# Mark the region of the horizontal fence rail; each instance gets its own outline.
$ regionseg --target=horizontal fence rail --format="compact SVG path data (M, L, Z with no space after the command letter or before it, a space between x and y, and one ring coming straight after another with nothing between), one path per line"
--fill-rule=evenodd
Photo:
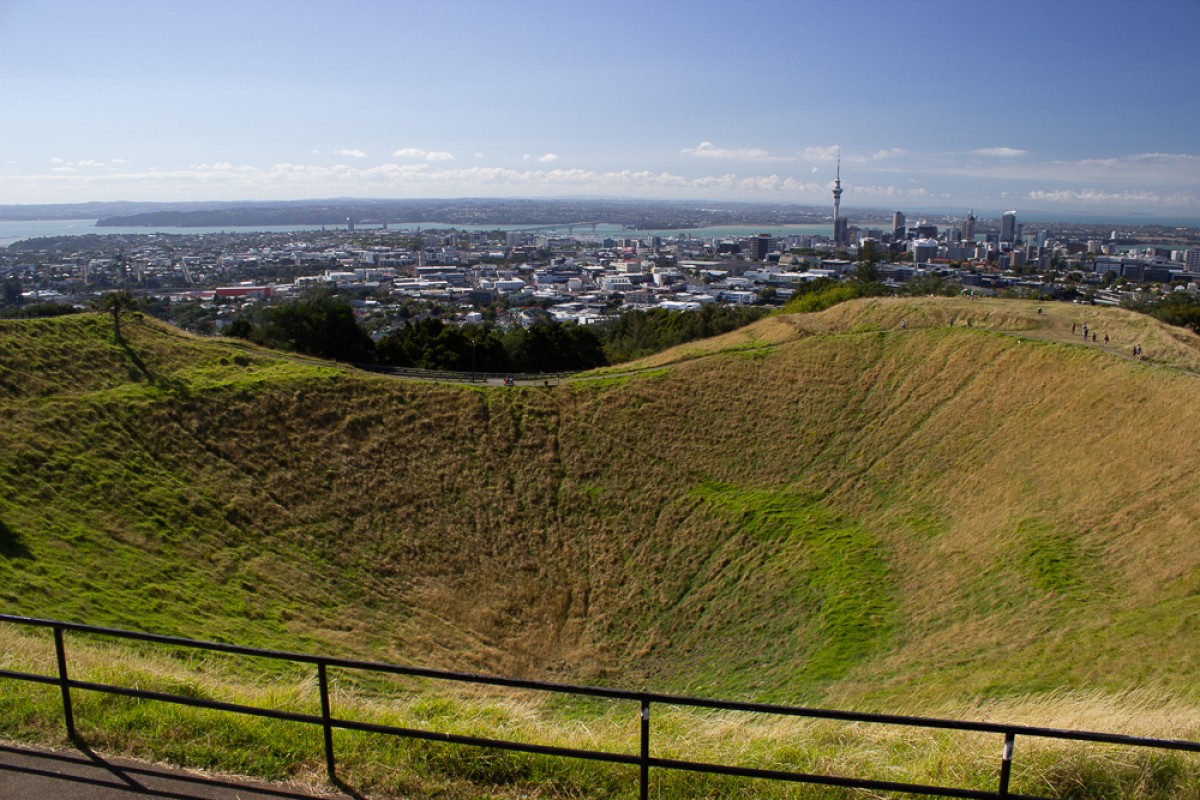
M71 690L82 690L321 726L323 733L326 767L330 780L337 782L333 729L342 729L469 746L638 766L640 798L648 798L650 768L954 798L1012 798L1016 800L1051 800L1055 799L1008 792L1016 737L1066 740L1200 753L1200 742L1139 737L1117 734L926 717L855 712L783 705L723 700L560 683L415 667L258 648L53 620L0 614L0 622L53 631L57 676L0 669L0 678L59 686L67 735L77 739ZM656 757L651 754L651 709L654 704L815 719L992 734L1003 737L995 791L804 773ZM639 704L640 746L637 754L562 747L386 725L335 717L330 701L328 671L334 668L623 701ZM80 680L69 678L65 633L71 632L316 666L321 714L313 715Z

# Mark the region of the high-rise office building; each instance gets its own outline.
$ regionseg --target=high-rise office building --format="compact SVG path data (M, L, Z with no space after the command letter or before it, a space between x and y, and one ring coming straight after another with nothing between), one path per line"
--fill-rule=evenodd
M975 234L976 218L971 209L963 225L963 237L965 241L969 243L974 241Z
M904 213L900 211L895 211L893 217L893 240L903 240L906 236L906 218Z
M1001 224L1000 241L1010 243L1016 242L1018 233L1017 231L1016 210L1011 210L1004 213L1002 217Z
M835 246L840 247L848 246L849 238L848 222L845 218L840 217L835 219L833 235L833 239Z
M753 237L748 240L748 252L751 260L758 261L764 261L771 251L773 242L769 234L764 233Z

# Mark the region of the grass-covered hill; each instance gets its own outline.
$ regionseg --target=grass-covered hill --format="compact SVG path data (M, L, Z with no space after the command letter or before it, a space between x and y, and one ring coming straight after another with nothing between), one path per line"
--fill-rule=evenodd
M734 333L554 387L484 387L400 381L220 340L194 338L149 320L124 326L120 344L101 315L0 322L0 610L297 650L351 653L384 660L706 694L884 709L928 710L1053 692L1151 687L1172 703L1200 704L1200 338L1116 309L982 300L878 299L851 302L814 315L772 317ZM1085 322L1100 338L1092 344L1070 329Z

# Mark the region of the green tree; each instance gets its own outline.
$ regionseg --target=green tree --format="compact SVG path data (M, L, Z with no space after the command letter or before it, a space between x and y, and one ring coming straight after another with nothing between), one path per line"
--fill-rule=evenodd
M224 336L246 339L252 339L254 335L255 331L254 325L248 320L244 318L239 318L232 321L222 332Z
M3 309L0 313L0 318L18 318L27 319L60 316L78 313L78 309L70 305L50 302L27 304L19 307Z
M584 370L608 364L600 338L592 329L572 323L559 323L543 321L526 328L517 328L505 335L504 343L514 370L529 373Z
M23 301L21 281L17 278L13 277L5 281L3 287L3 301L5 305L14 306L22 305Z
M854 280L861 284L870 284L879 282L881 278L881 273L878 266L880 258L875 242L868 239L862 243L858 256L858 261L854 274Z
M903 291L907 294L915 296L955 296L962 293L962 285L935 272L929 272L923 275L915 276L904 284Z
M265 344L325 358L347 361L370 361L374 356L374 345L370 337L359 325L349 304L327 292L318 292L302 300L268 308L265 313L265 321L259 330L259 341Z
M111 315L113 323L114 340L118 342L122 341L121 328L121 321L123 316L130 313L136 313L138 308L138 301L128 290L117 290L103 294L98 303L98 308Z
M1200 334L1200 299L1187 292L1172 292L1158 300L1143 300L1124 304L1129 308L1154 317L1168 324L1187 328Z

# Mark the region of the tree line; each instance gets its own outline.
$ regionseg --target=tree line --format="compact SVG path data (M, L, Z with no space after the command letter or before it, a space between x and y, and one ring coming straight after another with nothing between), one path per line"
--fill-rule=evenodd
M262 307L251 316L237 319L224 330L225 335L241 337L263 345L343 361L436 370L506 373L530 373L586 370L609 363L598 334L588 327L542 320L528 327L503 330L483 325L453 325L431 316L412 320L374 341L359 324L349 303L335 295L322 292L283 304Z
M268 346L343 361L435 370L501 373L530 373L580 371L638 358L692 340L714 336L739 328L769 313L768 309L711 305L694 311L640 310L627 312L612 320L592 326L555 322L546 315L529 326L504 329L488 324L452 324L430 315L414 319L375 340L357 322L351 305L333 293L319 292L285 304L263 306L229 324L222 333Z

